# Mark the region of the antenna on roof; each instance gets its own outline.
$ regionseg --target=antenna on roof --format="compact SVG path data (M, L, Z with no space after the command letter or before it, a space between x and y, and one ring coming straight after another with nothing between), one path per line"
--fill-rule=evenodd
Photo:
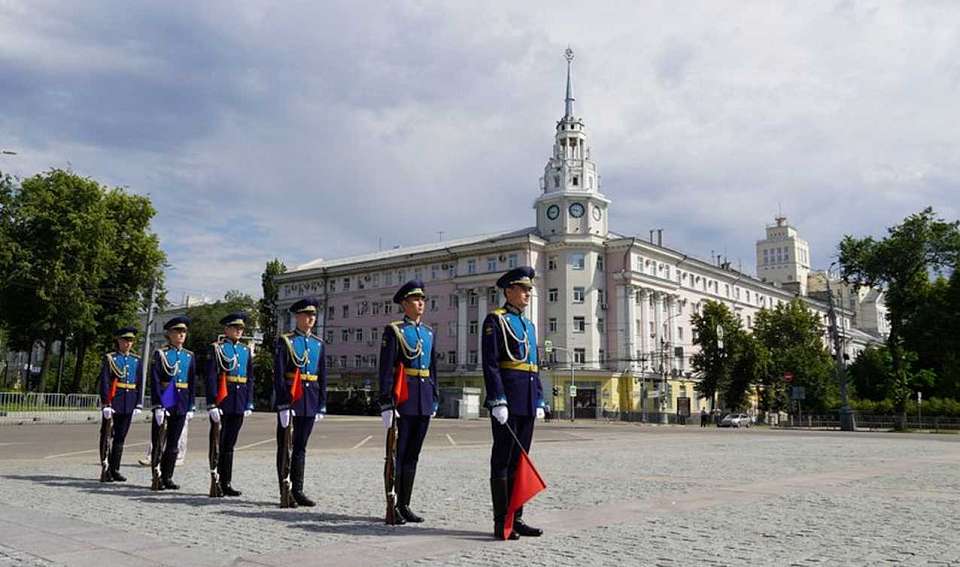
M439 241L441 241L442 243L443 239L444 231L440 230L441 231L436 231L439 236Z

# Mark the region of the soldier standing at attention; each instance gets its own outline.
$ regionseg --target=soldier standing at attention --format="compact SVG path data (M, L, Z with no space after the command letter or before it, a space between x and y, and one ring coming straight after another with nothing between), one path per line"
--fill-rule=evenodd
M316 323L318 302L314 297L308 297L293 304L289 310L295 314L296 329L279 337L276 348L274 366L274 386L278 419L277 435L278 443L277 464L281 495L281 506L288 507L306 506L311 507L317 504L303 493L306 447L315 422L322 420L326 412L326 391L327 377L323 342L311 331ZM293 434L288 446L286 429L293 425ZM292 502L284 493L291 489ZM286 483L289 470L289 487Z
M254 408L254 387L253 358L250 349L240 341L248 318L244 312L234 312L219 321L224 327L224 339L213 343L207 363L207 394L208 414L211 421L221 424L219 458L217 468L221 490L224 496L233 497L240 496L241 492L231 487L233 464L234 448L245 417L250 415Z
M512 429L524 450L529 451L532 439L535 419L542 419L545 414L542 386L538 371L536 328L534 323L523 315L523 310L529 305L535 272L532 267L524 266L509 271L498 279L497 286L504 290L506 301L503 307L495 309L485 317L482 328L482 365L486 390L486 405L490 408L493 440L491 456L491 492L494 515L494 538L503 539L505 518L512 487L512 481L521 452L508 428ZM523 507L515 512L513 528L508 539L517 539L521 536L534 537L542 535L542 530L525 524L522 519Z
M380 400L384 427L389 429L397 419L396 481L397 497L396 524L424 522L423 518L414 513L409 507L419 457L431 418L436 414L439 398L433 330L420 321L425 307L425 296L423 283L419 280L411 280L402 286L393 297L394 303L399 304L404 312L404 319L387 324L383 332L379 363ZM403 365L408 394L407 400L397 407L393 398L393 383L398 365Z
M118 351L106 354L100 375L100 393L103 419L112 420L112 446L109 452L108 472L105 482L123 482L127 480L119 471L126 436L132 420L142 412L141 395L143 386L140 374L140 358L131 352L136 335L136 327L124 327L116 331L115 336Z
M195 408L195 379L196 373L194 353L183 348L190 320L187 316L179 316L171 319L164 325L168 344L156 351L150 364L151 388L151 398L154 405L154 411L152 443L155 450L161 442L160 435L162 425L166 422L165 444L160 459L160 479L159 490L176 490L180 487L172 480L178 454L178 445L182 431L187 420L192 419Z

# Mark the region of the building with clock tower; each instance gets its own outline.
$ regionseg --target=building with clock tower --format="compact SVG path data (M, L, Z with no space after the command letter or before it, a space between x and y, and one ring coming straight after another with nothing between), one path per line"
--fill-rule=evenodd
M330 378L332 412L339 397L375 389L380 336L385 324L402 316L390 300L397 287L411 278L423 279L429 294L424 321L434 328L442 397L441 415L476 415L482 411L481 324L487 313L504 302L495 282L504 271L520 265L532 265L538 274L527 316L538 324L545 402L563 415L590 418L613 412L636 414L650 420L664 420L678 412L695 412L719 402L698 397L695 388L698 378L691 368L691 358L698 349L690 320L708 299L728 304L749 330L758 311L791 301L797 296L789 289L685 252L664 246L662 240L611 233L608 222L610 201L603 193L583 120L575 114L572 78L573 51L567 48L564 114L556 124L553 144L534 202L535 226L329 260L318 259L299 266L278 277L280 324L290 329L294 323L285 308L306 295L318 296L322 304L316 330L327 345L325 362ZM809 307L826 319L827 305L803 296ZM852 312L841 311L842 326L850 328ZM548 339L554 348L549 353L543 347ZM652 219L637 220L650 227Z

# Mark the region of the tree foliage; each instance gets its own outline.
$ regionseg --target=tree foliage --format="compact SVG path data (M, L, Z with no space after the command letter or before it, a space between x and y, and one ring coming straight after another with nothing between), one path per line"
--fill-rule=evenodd
M278 337L279 329L277 314L279 295L279 287L275 280L278 275L285 273L287 269L283 262L275 258L267 263L261 278L263 296L258 303L260 326L263 336L263 342L255 357L256 393L258 407L265 407L269 405L271 399L273 378L273 350Z
M194 352L197 358L197 370L203 377L198 381L205 386L205 372L207 360L210 353L210 346L223 332L223 326L219 323L224 317L233 312L240 311L246 312L250 317L246 328L251 331L257 327L257 318L256 301L250 296L236 290L231 290L226 293L223 299L218 301L194 306L187 309L186 314L191 319L191 323L185 344L186 348Z
M701 348L692 358L691 366L701 376L697 388L699 395L712 400L719 393L725 408L732 410L742 410L748 401L748 389L760 379L766 365L766 356L761 347L742 327L742 323L727 306L719 302L706 301L700 312L691 317L695 338L693 343ZM722 340L717 329L722 329Z

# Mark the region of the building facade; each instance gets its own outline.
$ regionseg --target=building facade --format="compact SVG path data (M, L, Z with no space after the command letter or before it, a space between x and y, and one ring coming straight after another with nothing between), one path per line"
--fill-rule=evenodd
M799 294L776 283L693 257L653 241L611 232L607 221L611 201L603 193L584 121L575 115L570 73L572 53L568 51L567 86L563 117L557 122L552 150L534 198L535 225L531 227L332 260L319 259L296 267L278 278L281 325L291 329L294 321L285 308L304 296L315 295L323 303L316 330L326 343L331 388L375 388L380 336L385 324L402 316L390 300L397 287L412 277L424 280L429 295L424 320L435 329L441 387L484 387L480 363L482 318L504 300L494 281L506 270L521 265L532 265L538 274L528 315L538 326L540 341L550 340L554 351L541 354L545 399L554 410L568 411L572 405L583 418L618 411L672 413L684 406L695 412L709 403L697 398L690 360L695 351L691 317L709 300L725 302L751 329L758 311L791 301ZM793 228L785 225L769 231L758 251L788 246L794 277L806 282L809 250ZM799 295L827 320L827 304ZM840 310L840 324L847 329L851 323L851 312Z

